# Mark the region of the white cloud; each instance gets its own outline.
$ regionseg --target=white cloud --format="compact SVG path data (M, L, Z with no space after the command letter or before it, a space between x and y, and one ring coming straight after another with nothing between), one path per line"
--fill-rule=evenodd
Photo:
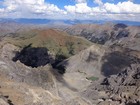
M117 20L115 19L122 20L135 20L140 21L140 4L134 4L134 3L130 1L120 2L116 4L110 3L103 3L102 0L93 0L94 2L95 3L99 5L95 7L92 7L88 6L87 1L89 0L75 0L77 4L73 5L65 5L63 9L58 8L57 5L47 3L43 0L5 0L2 2L0 2L0 6L1 4L2 6L0 9L0 17L4 17L23 18L43 18L64 19L105 19L112 19Z
M2 10L0 7L0 13L4 12L4 11L3 7Z
M8 14L7 15L13 16L9 13L13 12L14 15L15 11L17 15L15 16L23 17L27 16L27 17L29 16L34 17L38 17L40 14L40 18L42 14L45 18L46 17L50 15L54 15L52 16L56 15L56 17L59 13L59 15L64 14L65 14L67 13L63 10L59 9L56 5L47 3L46 4L44 0L4 0L3 4L5 7L6 8L1 8L5 10L4 12ZM1 9L0 12L2 11Z
M129 1L125 2L121 2L123 3L119 2L119 3L115 5L115 4L106 3L105 2L104 7L107 12L116 13L140 13L140 4L135 4L132 2Z
M86 3L88 1L86 0L74 0L78 3Z
M127 0L133 2L135 0Z
M74 6L69 5L64 7L69 13L76 13L85 14L86 13L87 14L91 12L93 10L91 8L87 6L87 3L79 3Z
M96 0L93 2L95 2L100 6L94 7L90 7L86 4L88 3L79 3L72 6L73 5L69 5L64 7L68 13L73 14L83 14L84 18L85 16L85 15L91 19L113 19L122 20L120 19L125 20L123 19L128 20L132 20L132 18L137 20L138 21L140 21L140 18L137 17L140 16L140 4L133 4L135 3L128 1L122 2L116 3L118 4L109 3L105 3L103 4L101 0Z
M95 3L99 5L103 5L103 4L102 0L94 0L94 4Z

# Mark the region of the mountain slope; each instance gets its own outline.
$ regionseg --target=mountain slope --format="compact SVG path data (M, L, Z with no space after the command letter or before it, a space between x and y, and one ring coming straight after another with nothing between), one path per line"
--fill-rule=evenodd
M35 29L34 30L27 31L23 32L22 30L19 34L17 32L17 35L19 35L14 38L9 37L4 38L4 41L7 42L11 43L22 48L27 45L32 44L33 47L46 47L51 53L58 54L58 53L62 54L67 57L77 53L90 46L91 45L93 44L88 41L82 38L71 36L70 36L66 33L58 30L52 29L41 30Z
M139 31L139 27L129 26L122 24L107 24L105 25L77 25L78 30L77 32L84 33L84 37L89 38L89 39L95 35L94 39L98 39L97 42L103 42L99 39L106 38L105 36L109 36L110 39L105 40L104 39L105 43L96 44L96 42L92 43L85 39L78 36L71 36L65 32L59 29L37 28L26 30L22 30L11 32L13 33L8 32L6 36L1 37L0 46L0 104L5 105L47 105L99 105L139 105L140 99L139 101L140 84L139 80L140 75L139 71L140 60ZM115 32L111 34L112 30ZM71 32L74 30L75 34L75 28Z
M2 49L0 49L2 52L0 55L0 81L1 79L0 86L0 103L2 103L2 105L26 105L24 104L31 105L47 105L45 104L52 105L71 105L76 104L85 105L89 105L89 102L81 98L78 93L77 89L70 85L72 84L67 83L63 77L63 75L59 74L56 69L53 69L48 63L47 65L35 68L30 67L25 65L19 61L15 62L14 63L11 59L13 58L14 54L15 51L19 50L19 48L11 44L5 44Z
M59 68L59 66L63 66L66 70L66 73L63 75L66 77L71 74L74 73L81 75L82 77L78 76L80 77L74 76L73 78L77 79L78 78L84 80L89 80L94 81L102 79L104 77L110 77L111 75L115 75L122 71L123 71L124 68L128 67L132 64L139 64L140 62L140 52L128 49L122 48L118 46L115 46L109 47L95 44L93 45L87 49L71 57L57 65ZM80 87L82 87L81 85Z
M124 24L120 23L116 24L111 23L107 23L105 24L100 25L96 24L82 24L74 25L64 29L64 31L65 31L72 35L76 35L81 36L85 38L94 43L103 44L105 44L110 45L115 44L132 49L137 50L139 50L140 52L140 49L138 45L140 44L139 42L140 42L139 34L140 32L140 27L138 26L128 26Z

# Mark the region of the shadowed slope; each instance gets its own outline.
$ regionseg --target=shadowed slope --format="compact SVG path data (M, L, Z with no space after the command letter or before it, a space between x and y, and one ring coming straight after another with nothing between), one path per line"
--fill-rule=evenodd
M32 48L31 45L28 45L28 46L24 48L19 52L18 51L13 59L13 61L21 60L19 61L21 62L28 66L35 67L44 66L52 61L52 59L50 55L48 54L48 50L47 49L42 47L36 48Z

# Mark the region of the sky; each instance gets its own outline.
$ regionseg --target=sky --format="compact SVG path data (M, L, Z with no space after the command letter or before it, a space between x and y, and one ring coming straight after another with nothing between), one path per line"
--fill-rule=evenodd
M86 20L116 20L135 21L139 21L140 23L140 0L0 0L0 18L31 18L50 19L68 19L75 20L73 19Z

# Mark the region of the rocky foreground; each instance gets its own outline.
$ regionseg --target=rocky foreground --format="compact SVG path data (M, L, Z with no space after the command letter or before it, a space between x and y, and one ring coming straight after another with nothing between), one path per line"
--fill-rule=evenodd
M89 99L96 105L129 105L139 105L140 103L140 65L138 64L134 64L127 68L122 72L117 75L111 76L110 78L106 78L102 81L100 83L96 83L99 85L95 85L94 83L90 86L89 86L87 90L85 90L82 94Z
M140 64L139 66L140 61L139 58L135 59L131 55L132 59L128 58L123 58L115 57L118 59L125 60L135 60L132 62L127 61L129 66L120 65L124 67L119 67L119 69L123 69L116 75L113 75L106 77L106 74L101 73L95 70L92 70L92 64L96 69L101 70L102 63L107 62L102 60L107 52L105 48L99 49L102 47L97 47L97 45L94 45L88 49L84 51L79 54L75 55L76 56L68 59L69 64L62 66L66 66L66 71L63 75L58 73L57 70L53 69L50 63L44 66L36 67L32 68L31 66L27 66L19 61L19 60L15 62L12 60L15 55L15 51L19 51L19 48L15 46L10 44L5 44L7 45L2 46L1 50L0 65L0 105L95 105L124 105L139 105L140 100ZM84 72L83 66L80 66L80 64L74 64L78 61L71 63L71 59L76 59L80 62L82 62L84 66L89 67ZM103 53L98 53L98 51L105 49ZM117 68L117 64L113 64L113 68ZM67 63L65 61L57 66ZM133 51L130 51L130 56ZM90 75L92 74L96 73L96 75ZM115 72L111 72L114 74Z

